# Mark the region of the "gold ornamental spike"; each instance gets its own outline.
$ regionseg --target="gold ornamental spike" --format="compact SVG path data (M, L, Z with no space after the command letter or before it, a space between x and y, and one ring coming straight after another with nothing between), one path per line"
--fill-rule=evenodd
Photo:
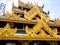
M28 0L28 6L30 4Z
M43 3L42 8L44 8L44 4Z
M20 6L20 0L18 0L18 6Z
M5 36L5 37L9 36L13 36L17 30L17 28L10 28L10 26L7 22L6 26L3 27L5 28L0 28L0 36Z
M12 4L12 12L14 12L14 1Z
M27 6L28 8L32 8L32 3L28 2Z
M14 1L12 4L12 8L14 8Z
M35 2L36 7L37 5L37 3Z

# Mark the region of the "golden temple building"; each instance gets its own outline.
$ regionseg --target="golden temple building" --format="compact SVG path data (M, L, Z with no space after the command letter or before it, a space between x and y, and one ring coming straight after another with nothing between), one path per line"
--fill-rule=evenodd
M14 2L12 5L12 13L7 12L3 15L5 16L0 16L0 45L10 45L8 44L15 45L60 45L59 41L60 43L60 30L59 32L60 28L60 20L58 19L53 20L55 21L51 20L50 21L49 12L47 13L43 11L44 5L41 7L40 7L36 4L32 5L32 3L25 4L19 0L18 0L19 4L18 2L18 7L14 6Z

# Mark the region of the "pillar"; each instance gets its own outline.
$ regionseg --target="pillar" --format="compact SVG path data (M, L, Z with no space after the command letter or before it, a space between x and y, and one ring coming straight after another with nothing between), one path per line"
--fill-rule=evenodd
M34 42L34 45L37 45L37 42Z
M29 42L27 41L22 41L22 43L21 41L22 45L29 45Z
M51 41L50 44L51 45L57 45L59 44L55 41Z

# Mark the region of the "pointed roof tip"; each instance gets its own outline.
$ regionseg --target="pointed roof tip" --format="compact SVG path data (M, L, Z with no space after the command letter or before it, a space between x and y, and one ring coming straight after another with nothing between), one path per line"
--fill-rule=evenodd
M9 13L7 10L6 13Z
M56 22L56 17L55 20Z
M49 14L50 14L49 10L48 13Z
M44 8L44 4L43 3L42 8Z
M59 18L56 19L59 20Z
M18 4L20 4L20 0L18 0Z
M29 0L28 2L28 6L30 4Z
M37 4L38 6L38 1Z
M35 2L35 5L38 5L38 2Z
M14 2L11 4L14 5Z
M29 5L29 0L28 3Z
M32 5L32 1L31 4L28 0L28 5L32 6L30 5Z
M17 1L20 2L20 0Z
M22 1L18 0L18 5L23 4L24 4Z
M12 4L12 13L13 11L15 6L14 5L14 1Z
M14 1L12 4L12 9L14 6Z
M32 2L31 3L32 5Z

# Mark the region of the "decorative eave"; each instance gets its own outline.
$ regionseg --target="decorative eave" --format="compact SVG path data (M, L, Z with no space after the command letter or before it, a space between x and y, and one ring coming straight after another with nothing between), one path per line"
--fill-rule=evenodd
M21 23L32 24L36 24L37 22L33 20L31 21L29 21L25 19L21 18L17 20L10 20L6 18L1 18L0 16L0 21L11 22Z
M60 41L60 38L58 37L44 37L44 38L42 37L38 38L40 37L36 37L24 36L10 36L8 37L0 37L0 40L40 40L45 41L43 40L48 41Z
M11 20L4 18L0 17L0 21L11 22L21 23L32 24L36 24L37 22L33 20L29 22L27 21L29 20L23 19L22 18L18 20ZM49 26L56 27L60 27L60 26L56 24L48 23ZM22 19L22 20L21 21L21 19ZM53 21L53 23L54 23L54 22Z

